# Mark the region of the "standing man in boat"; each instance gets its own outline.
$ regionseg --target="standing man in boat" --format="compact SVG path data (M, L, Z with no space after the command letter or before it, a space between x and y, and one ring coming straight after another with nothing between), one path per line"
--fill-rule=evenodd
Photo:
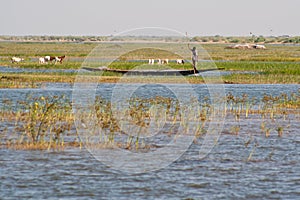
M196 47L190 48L190 46L188 42L188 47L189 49L192 53L192 61L194 72L194 74L198 73L197 69L196 68L198 60L198 53L196 49Z

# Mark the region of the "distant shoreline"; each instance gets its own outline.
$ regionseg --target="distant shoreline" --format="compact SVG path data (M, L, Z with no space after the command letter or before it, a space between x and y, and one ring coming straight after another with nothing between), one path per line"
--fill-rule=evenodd
M217 36L195 36L190 38L175 36L115 36L117 37L111 36L50 36L46 35L42 36L18 36L0 35L0 42L32 42L55 43L59 42L64 43L88 43L111 42L173 42L195 42L203 44L225 44L248 43L273 44L300 44L300 36L291 36L287 35L279 36Z

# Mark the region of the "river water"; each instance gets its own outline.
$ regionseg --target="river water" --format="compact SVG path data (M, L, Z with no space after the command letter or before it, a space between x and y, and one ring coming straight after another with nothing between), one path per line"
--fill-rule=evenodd
M184 199L188 198L199 199L299 199L300 193L300 128L299 117L291 117L289 123L285 128L284 137L278 138L274 129L269 139L259 132L256 119L249 122L241 123L242 127L239 135L227 134L233 121L230 117L226 120L223 133L209 154L201 160L199 154L202 138L196 143L191 144L182 156L167 166L155 171L136 174L128 174L120 170L115 170L94 158L87 149L68 148L63 151L26 151L7 149L0 149L0 199ZM72 85L60 83L48 83L37 89L0 89L0 102L8 99L12 101L12 106L17 106L19 100L26 100L28 96L42 96L65 95L71 99L72 95ZM264 94L276 96L282 93L298 93L299 85L222 85L226 96L229 92L238 97L247 92L249 97L262 98ZM172 96L172 85L150 85L146 86L141 84L136 92L138 96L146 97L159 94ZM99 84L95 93L105 98L110 98L116 84ZM191 87L199 97L209 96L209 88L205 85L179 85L178 87ZM145 92L145 87L149 89L154 93Z

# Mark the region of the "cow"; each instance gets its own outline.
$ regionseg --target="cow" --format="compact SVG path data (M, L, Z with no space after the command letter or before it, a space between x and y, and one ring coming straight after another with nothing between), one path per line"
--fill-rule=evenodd
M183 59L177 59L176 62L178 64L184 64L185 63Z
M18 63L22 61L24 61L24 59L22 58L16 57L12 57L11 60L12 63Z
M169 60L170 59L164 59L160 62L163 64L168 64Z
M255 49L265 49L267 48L263 45L256 44L251 46Z
M154 59L149 59L148 64L149 64L153 65L154 63Z
M58 62L62 63L63 59L64 61L65 55L61 56L54 56L56 57L52 56L45 56L44 58L45 62L50 62L55 61L55 64Z
M148 64L152 64L151 65L155 64L155 62L158 64L158 65L163 64L168 64L169 63L169 59L158 59L154 60L156 59L149 59L148 62ZM156 61L157 60L157 63Z
M157 64L162 64L161 58L160 60L159 58Z
M61 56L55 57L55 65L58 61L59 63L60 61L61 65L65 57L65 55Z
M56 60L55 57L51 56L45 56L44 58L45 62L53 62L51 61Z
M39 60L39 64L43 64L46 63L46 62L44 57L40 57Z

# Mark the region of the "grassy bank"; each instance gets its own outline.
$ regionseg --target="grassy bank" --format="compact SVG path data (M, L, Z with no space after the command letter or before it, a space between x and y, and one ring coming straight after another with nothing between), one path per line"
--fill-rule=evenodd
M217 66L225 68L226 71L235 71L244 72L242 71L255 72L249 74L233 73L230 75L223 76L222 79L226 82L252 84L300 84L300 62L262 62L240 61L234 62L228 62L216 63Z

